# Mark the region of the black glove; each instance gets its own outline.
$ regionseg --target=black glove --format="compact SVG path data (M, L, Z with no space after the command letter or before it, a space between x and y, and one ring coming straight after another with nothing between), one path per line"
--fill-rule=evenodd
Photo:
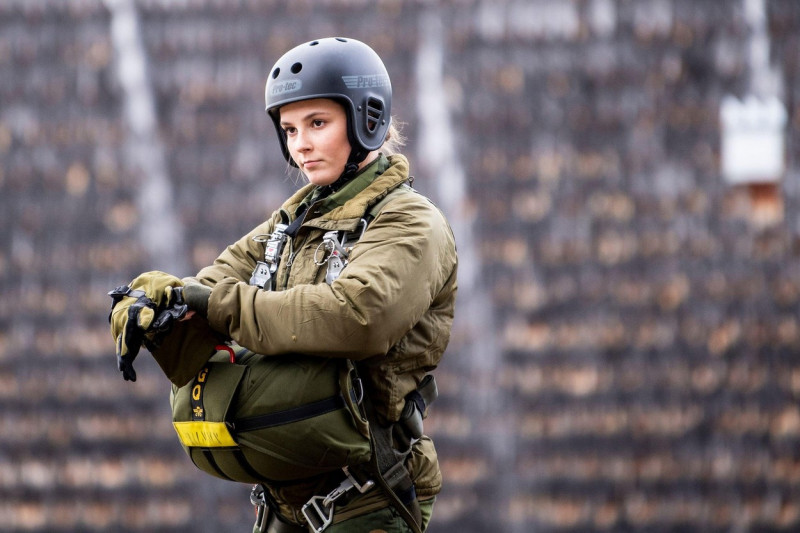
M126 381L136 381L136 374L133 368L133 363L144 340L145 333L151 326L155 317L156 306L141 290L133 290L128 286L120 286L109 292L113 300L109 321L111 325L112 335L115 339L117 363L118 368ZM116 305L124 300L124 304Z
M116 345L117 366L126 381L136 381L136 373L132 365L143 343L151 352L172 328L175 323L186 315L189 307L184 303L181 291L182 287L173 287L167 305L158 306L140 290L133 290L128 286L120 286L109 292L113 300L109 320Z
M169 307L161 310L155 318L146 333L143 341L146 347L151 350L159 345L164 336L170 332L175 323L184 318L189 310L189 307L185 301L183 291L185 287L177 287L172 289L173 298Z

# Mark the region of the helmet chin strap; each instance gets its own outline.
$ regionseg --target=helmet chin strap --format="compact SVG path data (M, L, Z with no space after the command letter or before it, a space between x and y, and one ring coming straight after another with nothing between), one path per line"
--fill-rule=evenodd
M351 149L351 152L349 156L343 172L334 182L322 188L322 196L327 196L337 191L354 178L358 171L359 165L367 156L369 152L365 150Z
M357 173L359 165L358 163L349 161L345 166L344 172L337 181L341 181L343 180L348 181L353 176Z

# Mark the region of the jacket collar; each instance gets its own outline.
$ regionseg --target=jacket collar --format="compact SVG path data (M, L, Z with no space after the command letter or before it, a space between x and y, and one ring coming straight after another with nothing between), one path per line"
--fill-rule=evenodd
M390 166L389 160L382 154L364 168L350 181L337 191L319 201L318 209L321 214L328 213L338 207L342 207L349 201L370 185L374 180L385 172ZM314 203L314 197L320 189L318 187L312 194L312 203Z
M309 209L313 214L303 213L307 219L302 224L325 229L354 229L370 207L378 202L392 190L408 180L408 160L403 156L398 154L386 157L382 155L373 163L367 166L360 174L334 194L318 202L314 202L313 197L316 186L309 184L299 190L282 205L281 209L285 220L293 219L299 208L305 203L311 202Z

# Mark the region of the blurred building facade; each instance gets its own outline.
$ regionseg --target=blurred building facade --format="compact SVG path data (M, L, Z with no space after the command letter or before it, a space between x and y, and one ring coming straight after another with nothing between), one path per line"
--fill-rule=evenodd
M115 370L106 292L144 270L182 268L187 276L209 262L228 244L264 219L299 184L287 171L262 104L267 69L287 48L320 36L346 35L368 42L385 58L396 93L394 112L404 123L415 186L446 209L457 230L464 275L451 348L438 375L441 396L426 427L437 443L446 482L430 532L793 531L800 529L800 191L798 162L800 107L800 4L792 0L767 0L763 5L772 85L752 62L752 2L675 0L331 1L217 0L5 0L0 9L0 531L245 531L253 521L247 487L215 480L195 470L181 450L170 423L167 381L146 354L137 359L140 381L125 384ZM732 184L720 169L720 103L727 97L763 96L767 89L786 106L785 167L781 175ZM158 255L143 234L175 228L171 249ZM135 122L150 112L156 122L149 127ZM167 199L171 216L151 208Z

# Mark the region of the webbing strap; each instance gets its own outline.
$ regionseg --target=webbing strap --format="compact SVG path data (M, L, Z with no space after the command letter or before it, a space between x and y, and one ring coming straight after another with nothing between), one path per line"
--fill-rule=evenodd
M421 526L422 522L421 513L411 477L404 464L405 456L398 458L392 445L391 428L382 427L379 423L369 394L365 394L363 403L370 428L372 455L370 462L371 469L378 474L375 477L389 498L390 502L414 533L422 533Z
M232 480L220 467L214 458L214 454L209 450L198 450L199 454L205 459L218 475L220 477L227 480ZM200 466L195 459L194 455L189 455L195 465L200 469Z
M210 367L206 366L195 377L190 398L190 405L192 412L192 421L205 421L205 411L203 401L204 392Z
M234 457L241 468L252 478L261 482L267 481L267 479L258 472L249 462L240 448L236 448L233 452Z
M303 221L305 211L304 211L298 215L292 223L288 225L284 232L288 236L292 238L296 236L298 230Z
M301 210L296 214L296 218L290 223L284 231L285 234L291 238L295 237L299 228L302 224L308 206L303 205Z
M198 462L200 456L207 462L220 478L232 481L234 480L234 475L238 478L241 474L231 474L225 471L215 457L215 452L208 449L197 449L190 454L190 458L197 468L204 470ZM230 452L233 458L241 469L254 480L264 483L270 481L256 470L247 459L241 449L229 449L223 451L226 453Z

